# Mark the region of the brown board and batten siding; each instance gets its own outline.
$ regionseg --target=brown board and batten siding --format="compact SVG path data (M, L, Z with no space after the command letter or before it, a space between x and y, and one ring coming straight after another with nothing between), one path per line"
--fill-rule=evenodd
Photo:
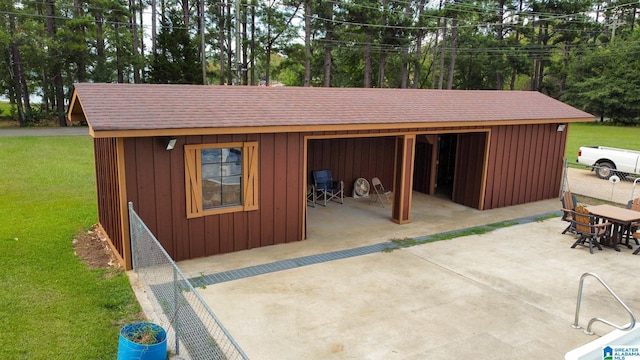
M97 179L99 222L126 267L130 267L130 241L128 237L127 202L132 201L137 211L175 261L301 240L305 237L306 188L313 170L329 167L337 178L345 181L347 197L351 193L354 179L378 177L395 192L392 220L401 223L410 222L412 190L434 193L437 165L437 137L443 134L455 135L457 143L452 200L481 209L490 209L558 197L562 176L562 164L567 132L556 130L558 124L592 121L593 116L539 93L518 91L447 91L404 89L303 88L287 87L276 88L133 84L85 84L76 84L68 116L71 122L87 122L94 141ZM187 190L192 189L184 151L200 144L226 144L253 143L259 155L257 164L258 182L251 194L257 193L258 204L236 212L216 212L193 217L193 207L187 208ZM165 149L166 136L179 141L171 152ZM420 168L413 178L412 171L417 164Z
M457 203L470 207L477 208L482 208L481 197L481 193L484 179L483 174L485 160L487 132L480 133L462 133L458 135L454 179L454 189L452 195L452 200Z
M175 261L301 240L302 228L299 206L303 201L302 188L303 144L302 135L298 133L219 135L177 137L177 143L173 151L166 151L161 137L124 138L127 197L145 223ZM183 144L215 144L256 140L259 144L259 210L228 213L187 219Z
M313 138L308 140L307 151L308 156L307 167L308 184L313 182L312 172L316 170L330 169L335 180L343 180L345 184L345 195L350 196L353 190L353 184L357 178L364 178L370 180L374 177L378 177L387 189L392 190L393 182L393 170L395 146L395 136L371 137L363 137L332 138L324 139ZM354 136L363 134L350 134Z
M98 215L99 224L111 240L111 245L115 250L114 252L122 263L130 250L129 243L124 241L123 227L128 227L128 222L124 224L121 220L123 214L126 210L126 204L121 204L120 179L121 175L118 163L118 152L117 139L113 138L96 138L94 141L94 150Z
M561 184L562 168L567 134L566 131L556 131L557 124L526 124L509 126L496 126L491 128L489 158L487 166L486 189L484 196L484 209L490 209L520 204L552 198L558 196Z

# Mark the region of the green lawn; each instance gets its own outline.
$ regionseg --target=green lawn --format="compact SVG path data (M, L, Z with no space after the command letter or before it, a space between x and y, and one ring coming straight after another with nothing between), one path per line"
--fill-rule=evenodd
M125 323L139 317L140 309L124 272L110 269L89 270L73 252L72 240L77 233L89 229L96 221L96 202L92 142L90 137L0 137L0 256L0 352L0 359L116 359L119 328Z
M640 127L623 127L603 125L599 123L571 123L568 128L568 140L565 155L569 162L576 162L578 150L580 146L605 146L636 150L640 150Z
M10 112L11 106L9 102L7 101L0 101L0 116L4 115L5 116L9 114Z

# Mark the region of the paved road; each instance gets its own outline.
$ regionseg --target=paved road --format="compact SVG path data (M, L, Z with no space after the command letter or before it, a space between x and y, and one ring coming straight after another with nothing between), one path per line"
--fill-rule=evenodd
M61 127L49 127L45 128L22 128L4 129L0 129L0 137L17 136L57 136L84 135L88 135L89 133L88 127L69 127L65 128Z

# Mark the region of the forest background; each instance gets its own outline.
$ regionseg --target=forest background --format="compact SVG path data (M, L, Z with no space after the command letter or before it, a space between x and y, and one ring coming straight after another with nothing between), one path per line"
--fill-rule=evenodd
M616 124L633 125L640 123L640 31L637 26L639 0L427 0L109 0L7 0L0 3L0 95L9 100L11 107L1 113L18 121L21 126L37 125L52 119L61 126L66 126L65 114L74 82L167 83L272 86L381 87L433 89L483 89L539 91L591 113L605 121Z

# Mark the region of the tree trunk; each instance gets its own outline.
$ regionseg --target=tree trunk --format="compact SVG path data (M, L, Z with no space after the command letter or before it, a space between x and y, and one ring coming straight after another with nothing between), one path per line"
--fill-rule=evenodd
M182 8L183 20L184 26L188 28L189 27L190 13L189 8L189 4L188 0L182 0Z
M105 54L105 47L104 30L103 26L104 22L104 17L102 12L99 9L94 15L96 27L95 26L96 42L96 66L97 74L94 74L95 78L93 79L98 82L107 82L109 77L105 72L106 59Z
M84 60L84 55L80 55L76 60L76 77L78 82L86 82L86 66ZM78 0L74 0L74 17L79 19L84 15L82 9L79 4ZM81 30L84 38L85 30L84 25Z
M224 2L220 2L217 7L218 13L218 26L219 28L218 37L220 49L219 58L220 71L219 78L219 84L224 86L225 82L226 73L225 66L226 61L225 60L225 25L224 16L225 12L224 9L225 7Z
M120 83L124 83L124 73L122 63L122 53L120 35L120 30L119 21L114 23L114 28L116 36L116 60L117 82Z
M265 71L265 86L270 86L270 74L271 52L271 44L272 46L271 39L271 13L270 10L267 14L267 41L266 48Z
M332 55L332 49L330 45L326 44L324 48L324 59L323 66L324 72L323 87L331 87L331 77ZM331 39L331 35L329 32L325 38L329 42Z
M371 44L370 46L371 40L371 36L368 32L365 36L364 60L364 82L363 84L364 88L372 88L372 65Z
M249 85L248 64L248 35L247 28L248 30L247 17L247 12L248 6L245 5L244 10L242 14L242 54L243 52L242 71L243 85Z
M305 8L305 68L304 83L304 87L309 87L311 78L311 27L312 5L311 0L305 0L304 4Z
M139 8L139 13L138 15L140 20L139 23L138 29L142 29L141 30L138 36L140 36L139 53L140 55L144 56L145 52L145 43L144 39L145 37L143 35L145 27L144 22L144 12L145 6L143 2L143 0L139 0L138 6ZM139 70L142 72L142 69Z
M409 71L408 67L409 59L409 55L408 46L403 46L401 50L401 57L402 61L401 66L401 72L400 77L401 79L400 88L404 88L403 89L408 87L408 77Z
M55 98L55 103L56 115L58 119L59 126L66 127L66 119L64 105L64 92L62 75L60 59L57 49L54 47L50 47L50 52L54 70L53 71L53 82ZM46 22L47 34L51 40L54 40L56 35L56 30L54 21L55 17L55 13L54 9L55 5L55 0L46 0Z
M199 36L200 40L198 49L200 53L199 57L201 61L202 85L207 85L207 60L206 55L205 32L205 0L198 0L198 14Z
M232 20L231 22L232 16L232 8L231 1L228 1L226 7L226 16L225 16L227 27L227 33L226 38L228 42L227 50L227 64L228 84L234 85L234 75L232 70L233 68L233 52L231 49L231 39L233 39Z
M416 41L416 50L414 63L414 67L413 82L412 87L416 90L419 86L419 80L421 72L420 60L422 56L421 50L422 48L422 39L424 35L424 31L422 28L418 30L418 37Z
M497 34L498 44L501 49L503 47L504 39L504 12L505 0L498 0L498 14L499 20L498 18ZM504 80L501 67L496 70L496 90L504 90Z
M15 98L15 104L17 109L19 126L23 127L27 125L22 100L23 95L22 92L20 79L20 74L23 73L21 65L21 57L18 43L14 41L15 31L15 17L13 13L9 13L9 29L12 40L11 41L11 68L10 66L12 80L14 85L13 90Z
M140 70L137 59L139 55L139 48L138 27L136 17L135 0L130 0L129 5L129 27L131 32L132 40L132 50L134 61L132 62L133 68L134 83L141 83L141 79Z
M515 83L518 72L514 63L512 66L512 69L510 83L510 90L514 90L515 88ZM515 36L515 43L519 44L520 42L520 27L519 25L516 29ZM519 7L518 9L519 13L522 13L523 4L523 0L519 0Z
M569 47L570 45L568 41L564 41L563 52L563 60L562 58L563 69L560 76L560 93L564 93L566 89L566 83L569 64Z
M250 43L251 61L250 59L251 65L251 73L250 75L251 85L256 85L255 72L255 41L256 33L255 35L256 27L256 11L257 3L255 0L251 0L252 5L256 6L250 6L251 12L251 39Z
M441 19L438 19L436 27L436 30L434 38L435 39L433 48L433 52L431 70L432 68L431 77L431 89L435 89L436 87L436 73L438 57L439 35L439 31L441 24Z
M439 68L440 68L438 85L438 89L443 89L444 73L444 69L446 50L446 34L447 20L448 19L444 18L443 25L442 43L441 45L442 47L440 55L440 64Z
M385 86L385 73L386 67L387 51L383 49L382 49L380 54L378 70L378 87L380 88L384 88Z
M151 32L152 52L152 56L155 56L157 53L157 43L156 45L157 39L157 4L156 0L152 0L151 3Z
M453 85L453 81L454 77L457 47L457 32L458 20L455 16L452 21L451 42L451 50L449 66L448 74L447 89L451 90Z
M325 35L324 56L323 71L324 69L323 86L326 87L331 87L331 77L332 55L332 47L331 43L333 39L333 27L331 21L325 21ZM329 1L329 6L327 15L326 15L328 19L333 20L333 3Z

